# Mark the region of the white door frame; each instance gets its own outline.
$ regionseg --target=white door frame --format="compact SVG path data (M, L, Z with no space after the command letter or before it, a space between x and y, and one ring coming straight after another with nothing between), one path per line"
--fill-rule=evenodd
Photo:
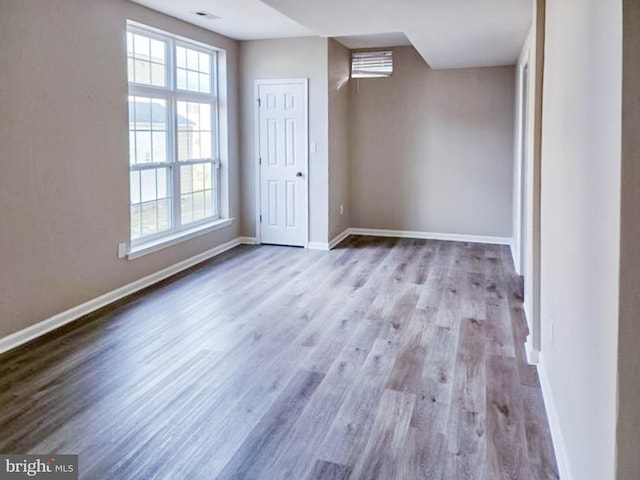
M526 270L526 253L525 248L527 243L526 232L527 181L527 177L526 172L528 167L530 134L529 123L530 108L529 101L530 96L529 93L530 86L529 78L525 78L525 73L528 77L530 71L529 60L529 55L527 55L518 71L519 96L518 101L518 117L517 122L518 128L517 151L517 179L516 210L517 214L516 223L516 234L517 256L514 260L516 272L521 276L525 276L529 274Z
M254 142L255 156L254 160L255 170L255 233L256 244L261 244L261 223L260 219L261 211L261 166L259 161L260 155L260 112L258 107L259 95L259 86L264 85L295 84L303 86L304 97L303 101L304 113L304 157L303 161L306 169L304 182L306 190L304 211L306 216L305 227L305 242L304 247L307 248L309 243L309 226L310 222L309 201L310 190L309 177L309 111L308 78L287 78L283 79L254 79Z

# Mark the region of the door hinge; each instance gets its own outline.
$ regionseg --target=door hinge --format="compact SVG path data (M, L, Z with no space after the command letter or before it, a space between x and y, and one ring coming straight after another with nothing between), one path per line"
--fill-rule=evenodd
M259 217L260 223L262 223L262 215L261 213Z
M263 164L262 163L262 160L260 156L259 158L259 165Z
M262 99L258 98L258 106L261 107L261 100Z

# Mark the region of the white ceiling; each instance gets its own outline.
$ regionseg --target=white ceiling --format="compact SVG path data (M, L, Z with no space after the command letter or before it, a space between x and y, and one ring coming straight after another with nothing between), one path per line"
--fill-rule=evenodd
M181 0L132 0L149 7L239 40L317 35L336 38L348 48L360 48L394 46L412 44L433 69L506 65L515 64L530 24L533 0ZM214 20L202 19L191 12L204 10L222 18Z
M364 35L356 35L335 37L335 39L341 43L346 47L350 49L358 49L384 47L409 46L412 44L403 32L394 32L392 33L384 33Z
M259 0L132 0L132 1L207 29L238 40L247 40L307 36L318 35ZM219 19L206 19L194 14L198 11L205 11L220 17Z

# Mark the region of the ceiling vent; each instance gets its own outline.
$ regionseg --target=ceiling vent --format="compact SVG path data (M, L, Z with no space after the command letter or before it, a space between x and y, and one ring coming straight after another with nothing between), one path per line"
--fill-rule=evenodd
M222 18L218 16L213 14L206 11L194 11L196 12L191 12L198 16L204 18L212 20L218 19Z

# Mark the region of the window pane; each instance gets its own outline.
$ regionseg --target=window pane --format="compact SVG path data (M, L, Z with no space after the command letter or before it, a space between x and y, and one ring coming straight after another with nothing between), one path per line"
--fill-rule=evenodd
M187 117L187 102L182 102L178 101L177 104L177 115L178 115L177 119L178 129L184 130L188 128L189 121Z
M184 166L180 167L180 177L181 193L185 194L193 192L193 174L192 165L187 165L189 166Z
M192 194L181 195L181 223L184 224L189 223L193 221L193 205Z
M128 58L128 80L129 82L133 82L135 81L134 72L134 62L132 58Z
M138 131L136 134L136 163L140 164L143 163L151 163L151 133L148 131Z
M130 114L130 129L146 130L150 129L151 111L151 99L143 97L130 97L130 111L133 112L133 118Z
M147 60L150 58L149 55L150 45L149 38L138 34L134 34L134 57Z
M195 91L199 91L198 74L197 72L188 71L187 74L187 90Z
M204 167L201 163L197 165L193 165L193 190L196 191L205 190L204 181Z
M206 191L205 192L205 216L209 217L213 215L212 190L208 190Z
M200 117L199 115L200 122L199 126L200 130L207 131L211 131L211 104L200 104Z
M156 173L155 169L150 169L141 171L141 202L147 202L152 200L156 200L157 196L156 185Z
M212 178L211 174L212 170L212 166L211 163L205 163L204 166L204 180L206 188L211 188L212 184Z
M180 89L185 90L186 88L187 83L186 76L186 70L178 68L177 71L177 88Z
M212 155L211 132L204 132L204 131L200 133L200 150L201 158L206 159L212 159Z
M210 73L210 66L211 56L208 54L202 53L199 53L199 71L202 73Z
M134 52L133 49L134 48L133 41L133 34L129 32L127 32L127 55L128 57L132 57Z
M190 147L192 142L191 138L193 134L190 132L178 132L178 160L189 160L191 157L191 149Z
M186 49L182 47L178 46L177 48L176 46L176 63L177 67L181 68L185 68L187 67L186 60Z
M163 130L163 131L167 129L167 116L166 101L158 99L153 99L151 104L150 115L151 124L153 130ZM147 128L145 124L144 126L138 128Z
M165 46L164 42L154 39L150 39L151 55L151 61L162 64L165 64Z
M127 35L128 67L128 77L130 82L161 87L166 87L166 42L141 35L128 33Z
M167 162L167 136L166 132L167 120L166 100L130 96L129 100L130 164L140 164L154 162Z
M136 171L130 172L130 203L133 204L140 203L140 173Z
M157 202L158 208L158 231L162 231L167 229L171 227L171 199L164 199Z
M151 84L155 86L159 86L164 87L166 82L165 77L165 69L164 65L160 65L155 63L151 63Z
M141 237L141 207L138 205L132 205L130 210L131 222L131 238L134 239Z
M195 71L199 71L199 53L196 51L191 49L187 49L187 68L190 70Z
M141 205L141 222L142 236L147 235L158 232L157 204L157 201L146 203Z
M158 168L157 171L157 194L159 199L168 197L168 168Z
M199 76L200 92L203 93L210 93L211 88L210 87L210 76L205 74L200 74Z
M135 159L136 155L135 156L136 149L135 132L130 130L129 135L129 160L131 165L135 164L136 163Z
M213 141L213 135L211 129L211 116L212 108L210 103L190 102L179 101L177 104L178 118L178 160L212 159L214 150Z
M204 192L200 191L202 192L197 192L193 194L193 221L200 220L205 218L205 199Z
M150 84L150 66L149 62L144 61L135 59L134 62L134 73L135 83Z
M167 162L166 147L166 132L152 132L153 148L152 162Z
M211 64L213 56L210 54L191 49L184 47L176 47L176 66L177 88L202 93L211 93Z

